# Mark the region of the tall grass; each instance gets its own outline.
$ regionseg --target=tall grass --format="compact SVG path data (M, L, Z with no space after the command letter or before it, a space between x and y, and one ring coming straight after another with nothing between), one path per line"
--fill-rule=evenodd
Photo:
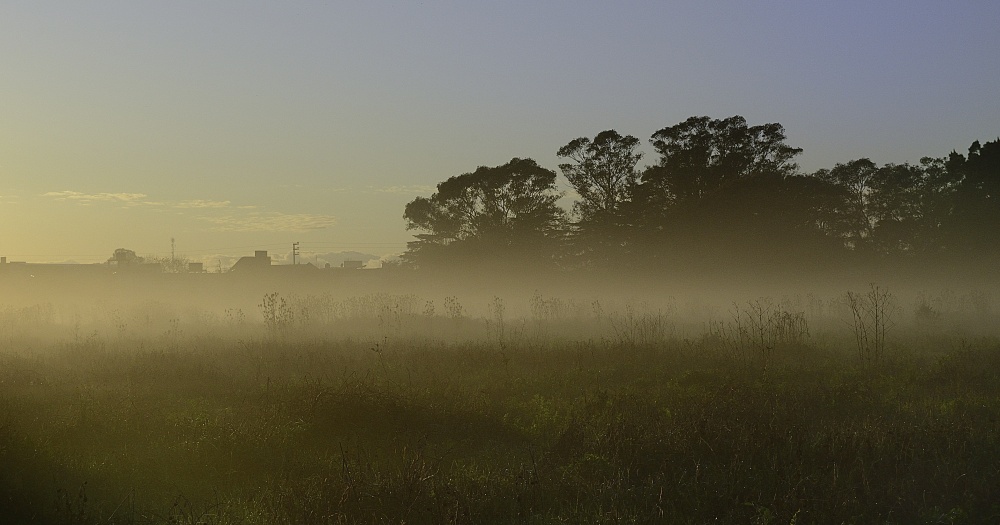
M927 337L891 333L877 370L858 359L847 316L840 334L819 333L791 303L760 299L695 333L679 328L690 324L675 309L646 306L615 308L535 296L525 318L512 314L511 301L497 297L475 318L453 295L445 299L440 313L416 297L372 296L339 301L276 296L262 302L257 320L234 309L216 318L184 319L168 310L146 335L82 323L83 338L66 333L55 340L10 333L0 356L0 513L14 523L709 523L987 523L1000 521L1000 345L995 338ZM145 323L131 312L118 312L124 323ZM291 318L283 326L268 321L270 304L277 319Z

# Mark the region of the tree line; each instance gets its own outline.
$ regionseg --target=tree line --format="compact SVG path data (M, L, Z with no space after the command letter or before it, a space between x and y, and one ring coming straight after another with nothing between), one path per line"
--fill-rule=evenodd
M611 130L575 139L558 149L559 169L572 188L572 209L561 208L556 173L531 159L515 158L503 165L454 176L438 184L436 193L409 201L403 214L408 229L417 231L403 258L406 265L422 268L452 268L473 265L571 269L576 268L611 269L626 267L656 269L705 268L771 268L793 264L829 264L833 261L995 261L1000 249L1000 140L972 144L965 155L954 151L944 158L924 157L916 164L878 164L864 157L811 173L802 173L794 160L803 150L789 145L783 127L777 123L749 126L742 116L720 119L694 117L657 131L648 139L656 155L651 165L641 167L640 139Z

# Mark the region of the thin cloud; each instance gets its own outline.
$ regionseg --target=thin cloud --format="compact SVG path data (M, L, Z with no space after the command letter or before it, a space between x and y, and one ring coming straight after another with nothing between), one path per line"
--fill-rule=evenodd
M178 201L162 201L148 200L148 195L143 193L85 193L76 191L67 190L63 191L55 191L44 193L40 196L64 202L74 202L84 205L100 202L124 205L128 207L146 206L157 207L169 207L179 209L217 209L228 208L232 205L230 200L193 199ZM239 208L249 208L243 206Z
M371 187L371 190L380 193L388 193L412 195L427 194L431 194L436 191L436 187L431 185L396 185L398 186Z
M174 204L173 207L177 208L188 209L221 208L228 208L232 202L228 200L222 201L218 201L199 199L181 201Z
M129 208L138 207L147 207L157 210L171 209L182 210L190 210L195 215L208 214L196 218L213 225L212 230L220 232L301 232L324 229L335 225L337 221L334 216L317 214L292 214L258 211L261 207L254 205L245 205L233 206L230 200L192 199L177 201L161 201L145 200L148 196L142 193L87 193L67 190L48 192L41 195L58 201L89 205L95 203L110 203ZM186 211L177 211L179 215Z
M324 229L333 226L337 223L337 219L331 215L309 214L287 214L279 212L269 212L267 213L255 213L241 216L229 215L214 217L201 217L201 220L214 224L213 230L221 232L299 232Z
M84 204L88 204L94 202L112 202L127 203L140 201L146 198L147 194L139 193L85 193L67 190L67 191L48 192L41 195L44 197L49 197L61 201L72 201Z

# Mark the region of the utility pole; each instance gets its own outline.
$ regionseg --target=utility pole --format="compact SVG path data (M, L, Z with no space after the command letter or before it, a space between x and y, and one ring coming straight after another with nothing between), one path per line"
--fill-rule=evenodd
M297 265L297 258L299 254L299 242L294 242L292 246L293 246L292 254L293 258L293 265Z
M171 236L171 268L173 267L175 259L175 238Z

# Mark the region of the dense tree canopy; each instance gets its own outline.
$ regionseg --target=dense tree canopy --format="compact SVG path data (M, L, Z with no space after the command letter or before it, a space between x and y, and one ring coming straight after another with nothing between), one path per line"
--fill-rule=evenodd
M953 152L945 162L946 169L954 185L953 211L946 220L946 228L950 238L952 251L960 253L974 252L996 260L1000 253L1000 183L1000 138L982 145L977 141L972 144L966 156Z
M1000 140L973 144L965 155L954 152L946 159L926 157L917 164L878 164L864 157L804 175L793 161L802 150L787 144L784 128L777 122L750 127L742 116L726 118L693 117L655 132L649 140L657 155L653 165L640 169L639 139L610 130L572 140L556 152L565 162L558 166L575 192L570 221L557 203L561 195L555 188L555 173L528 159L515 159L501 167L483 167L440 183L435 194L409 202L404 215L409 229L419 230L404 259L419 266L515 259L537 267L560 261L562 267L582 266L616 268L623 264L644 264L650 268L752 268L814 264L818 261L933 260L994 260L1000 253Z
M835 209L835 217L829 233L842 239L846 247L861 252L883 254L928 250L928 242L934 235L937 226L934 221L935 206L939 201L938 197L946 189L940 186L945 181L934 173L934 162L927 158L923 165L891 164L880 167L866 157L816 172L815 177L831 185L835 189L832 204Z
M480 167L476 171L449 178L437 186L437 192L428 198L420 196L406 205L404 216L408 228L422 231L410 245L406 259L417 266L450 262L515 259L525 257L550 258L555 255L555 242L562 231L564 212L556 203L561 195L555 188L555 172L541 167L533 160L516 158L499 167Z
M650 142L659 155L658 162L643 173L643 182L650 190L647 195L664 204L685 203L703 198L718 190L726 184L764 174L786 176L796 172L797 166L791 160L803 150L786 145L783 126L776 123L750 127L742 116L735 116L721 120L704 117L691 117L682 123L661 129L652 135Z
M114 252L111 258L107 259L109 263L113 263L119 266L124 266L144 263L144 258L137 256L136 252L132 250L123 248L117 248Z
M655 265L662 264L656 260L685 264L729 266L737 259L744 264L776 250L790 249L792 240L811 233L812 228L800 225L804 201L788 201L785 196L794 189L787 186L786 178L796 173L797 167L791 160L802 151L786 144L784 130L779 123L749 126L743 117L735 116L721 120L704 117L692 117L679 124L661 129L652 135L650 143L658 154L656 163L644 170L631 213L640 227L636 249Z
M607 265L616 259L615 255L627 253L628 230L631 221L627 214L635 193L640 175L636 166L643 155L637 151L640 140L632 136L622 136L614 130L600 132L593 140L584 137L575 139L558 150L557 155L571 161L560 165L561 170L579 197L572 205L576 220L573 231L572 244L577 255L582 256L593 262L600 260Z
M577 138L558 150L558 156L571 160L559 166L565 176L579 196L579 200L574 203L574 210L579 216L580 222L587 222L613 215L618 212L624 203L630 201L639 177L637 165L642 156L637 150L640 140L632 136L622 136L614 130L600 132L593 140L586 138Z

